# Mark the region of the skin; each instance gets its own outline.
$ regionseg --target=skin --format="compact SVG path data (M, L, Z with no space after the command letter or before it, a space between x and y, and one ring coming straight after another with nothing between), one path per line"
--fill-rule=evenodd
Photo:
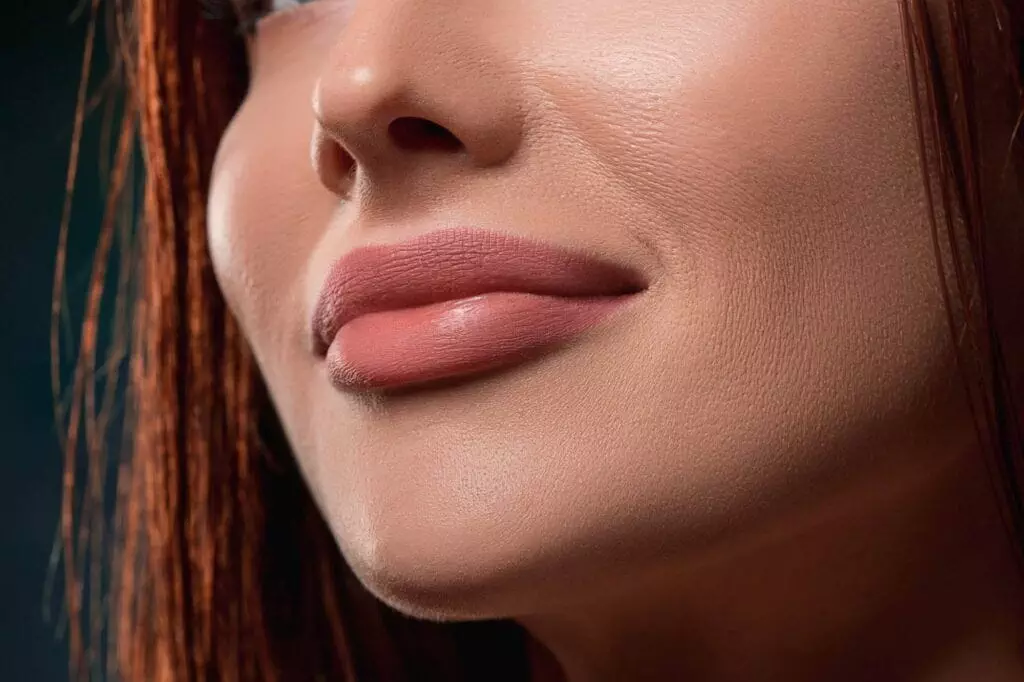
M897 5L887 0L519 0L515 2L319 0L263 19L254 41L252 85L218 150L209 205L210 248L221 287L251 344L301 469L348 563L373 595L410 615L434 619L516 618L531 633L536 680L788 679L1023 680L1019 581L957 383L925 205ZM448 225L467 225L541 238L636 266L652 284L623 314L538 361L468 381L405 393L338 392L310 348L307 323L328 267L358 245L398 242ZM416 136L400 145L387 126L400 116L422 118L445 128L462 146L443 147Z

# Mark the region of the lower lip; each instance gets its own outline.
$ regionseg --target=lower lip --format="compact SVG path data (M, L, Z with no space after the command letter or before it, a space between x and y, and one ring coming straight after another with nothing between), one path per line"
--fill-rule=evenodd
M350 321L339 330L327 352L327 370L332 384L341 389L393 388L458 377L515 365L553 349L598 324L634 296L578 297L559 297L510 292L496 292L426 306L367 314Z

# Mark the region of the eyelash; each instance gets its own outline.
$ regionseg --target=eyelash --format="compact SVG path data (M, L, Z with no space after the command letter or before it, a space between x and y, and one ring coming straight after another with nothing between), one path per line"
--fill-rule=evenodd
M200 0L200 6L203 17L209 20L218 21L227 21L232 20L236 25L236 30L242 35L252 35L259 20L275 11L275 0ZM305 4L302 0L287 0L288 6Z

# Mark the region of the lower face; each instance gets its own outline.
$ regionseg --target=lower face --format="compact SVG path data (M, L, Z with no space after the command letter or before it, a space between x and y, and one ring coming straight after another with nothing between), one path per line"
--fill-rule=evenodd
M381 599L410 614L440 618L481 618L531 612L656 564L692 562L711 547L739 543L795 514L810 517L837 499L938 467L935 448L963 425L944 411L951 370L948 332L927 217L897 2L866 0L522 0L504 3L377 1L323 1L270 16L257 27L250 91L221 142L209 203L210 246L219 282L251 345L302 472L346 559L364 584ZM348 251L367 244L402 241L453 223L509 233L595 253L643 271L650 286L603 323L527 362L445 384L406 392L338 390L309 344L309 318L330 265ZM515 153L499 165L474 165L470 144L462 156L389 147L374 157L358 125L389 123L376 106L387 76L405 78L422 115L458 134L460 123L486 122L483 138L511 141ZM358 161L352 194L343 198L322 184L309 156L316 123L311 99L319 86L354 104L319 112Z

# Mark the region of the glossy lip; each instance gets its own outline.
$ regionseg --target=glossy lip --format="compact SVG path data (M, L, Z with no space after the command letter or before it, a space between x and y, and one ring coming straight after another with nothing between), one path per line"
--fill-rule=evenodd
M336 261L328 271L314 310L311 325L314 353L323 358L341 328L350 321L370 313L409 308L496 292L513 292L566 297L618 296L638 293L649 286L642 274L630 267L516 235L460 227L433 231L401 243L368 245L353 250Z

